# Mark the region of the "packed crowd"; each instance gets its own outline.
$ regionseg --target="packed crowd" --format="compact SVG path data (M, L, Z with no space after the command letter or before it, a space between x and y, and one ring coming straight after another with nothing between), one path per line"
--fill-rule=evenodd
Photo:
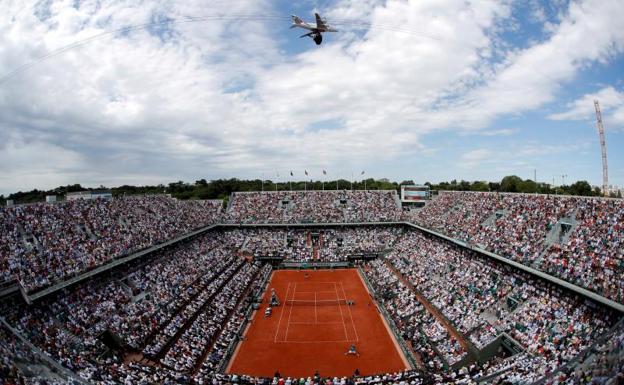
M464 192L442 192L421 210L409 211L408 219L461 240L555 275L619 302L624 302L624 224L624 202L620 200L537 195ZM117 198L112 200L81 200L51 204L42 203L0 209L0 282L16 278L20 280L28 292L37 290L105 263L113 259L186 233L199 226L220 221L222 216L221 201L180 201L163 196ZM401 219L396 191L328 191L233 192L225 218L229 223L306 223L391 221ZM281 236L250 238L249 248L261 254L276 253L280 256L286 248L294 251L281 256L290 259L342 260L341 251L356 252L378 251L377 247L316 247L294 233L293 243L283 247ZM570 223L565 234L559 224L562 219ZM325 245L333 244L332 234L327 234Z
M452 323L457 330L479 349L494 341L500 334L505 333L519 343L531 357L526 362L527 366L515 372L529 372L537 376L543 376L555 370L561 365L571 360L588 347L614 323L616 316L594 305L512 270L481 258L477 255L442 240L415 231L403 236L388 257L388 262ZM457 344L449 343L444 346L437 346L438 350L453 353ZM443 332L437 325L427 337L435 342L436 331ZM507 298L512 298L518 304L512 308L508 304ZM392 274L386 265L384 274ZM516 366L522 361L511 360ZM380 260L373 263L380 266ZM395 290L398 296L401 290Z
M481 329L488 323L480 315L507 295L511 290L515 282L511 281L506 281L501 277L496 265L489 265L475 259L469 259L470 252L458 248L447 242L436 241L419 232L411 232L398 243L388 257L393 263L426 298L443 312L450 321L456 324L458 330L466 335L477 329Z
M272 377L260 377L247 375L227 374L221 374L215 375L211 383L215 385L287 385L367 385L432 385L436 383L434 379L427 376L421 372L413 370L398 372L364 376L356 374L345 377L323 377L320 373L316 372L310 376L298 378L294 377L282 377L278 372Z
M403 232L403 229L399 227L356 227L337 230L335 229L325 230L322 239L322 247L320 250L320 258L323 260L346 260L348 255L369 254L376 254L392 248Z
M372 227L345 227L324 229L310 228L287 229L271 228L252 228L231 230L227 231L228 236L237 246L240 250L258 257L273 257L291 261L346 261L349 255L377 254L390 249L403 232L402 228L391 226L376 226Z
M226 217L226 221L230 223L327 223L358 222L382 222L399 220L401 216L400 204L395 190L339 191L328 190L324 191L241 192L233 193Z
M240 262L241 265L233 264L232 273L226 272L218 276L213 285L214 289L206 292L211 299L202 309L161 360L163 364L173 368L177 371L192 372L209 352L211 345L218 336L223 326L229 317L232 310L236 307L239 298L244 292L257 271L257 266Z
M585 359L578 365L571 367L568 371L558 374L556 378L560 384L573 385L595 384L614 385L621 385L624 381L624 323L621 322L619 326L613 332L613 337L606 339L585 354Z
M57 372L26 344L13 334L4 324L0 323L0 366L0 384L5 385L15 385L19 384L28 385L69 385L74 383L73 379Z
M620 200L593 199L580 199L576 205L575 220L579 223L565 242L553 244L546 252L544 258L540 261L539 268L603 295L624 304L624 203Z
M250 309L250 303L241 303L236 307L232 306L234 301L231 298L228 303L233 312L228 321L222 329L219 336L215 342L213 350L207 355L198 371L193 378L196 383L201 385L212 383L216 374L222 372L227 362L228 355L232 353L237 343L242 337L246 319L249 319L248 313ZM268 279L272 269L269 265L264 265L260 270L252 282L247 286L250 286L249 291L259 296L264 289L264 284ZM240 294L238 300L240 303Z
M409 219L424 226L522 263L548 272L619 302L624 302L624 200L520 194L481 193L467 192L442 192L422 209L409 214ZM564 220L568 227L564 230L559 223Z
M413 383L418 384L448 383L471 384L483 377L498 374L492 382L525 384L554 373L587 350L615 321L614 314L507 267L479 257L476 253L422 233L391 226L355 227L334 228L263 229L230 229L213 231L158 254L146 263L129 266L116 280L102 277L27 309L1 309L12 325L49 356L86 379L98 384L197 383L201 384L256 383L286 384L288 380L218 375L247 318L248 293L260 284L271 268L248 262L242 255L273 256L295 261L344 261L349 254L390 254L367 264L365 272L392 321L433 377L411 372L367 377L290 379L290 385L339 384ZM413 216L417 222L521 262L539 268L623 303L624 283L623 248L624 204L615 200L480 193L444 193ZM160 196L28 205L0 209L0 281L18 277L28 290L38 289L121 256L220 220L221 202L201 201L182 202ZM387 221L398 219L395 191L235 193L225 219L233 223ZM560 384L604 383L622 378L622 332L601 346L597 358L556 378ZM525 352L479 365L459 366L471 360L466 345L481 350L504 334L514 340ZM20 378L14 364L16 357L37 358L21 352L18 341L5 332L8 345L1 345L0 375L13 380ZM106 331L119 336L127 348L149 360L150 364L127 360L103 344L100 336ZM565 236L548 237L563 217L575 224ZM428 311L422 300L435 308L455 330L451 333L445 323Z
M177 247L173 250L160 252L152 262L129 268L117 279L102 278L79 286L74 291L43 302L34 307L2 309L14 327L48 355L64 366L93 383L153 383L182 383L190 381L192 372L201 368L207 374L225 355L227 346L237 335L243 312L241 307L248 308L245 295L249 289L260 283L255 277L267 275L270 265L261 267L237 256L232 241L221 232L212 232ZM104 332L111 332L119 337L126 349L135 352L144 352L147 359L160 360L162 366L145 365L139 362L127 362L116 350L107 348L101 337ZM211 338L205 337L208 330Z
M378 299L392 318L402 337L419 356L422 361L430 371L439 372L453 365L465 357L467 352L452 339L444 327L437 319L427 312L414 293L402 282L398 278L380 258L369 263L368 267L365 271L370 282L378 295Z
M101 265L113 259L184 234L195 228L219 221L222 209L221 201L180 201L164 196L142 196L111 199L78 200L55 203L40 203L0 208L0 282L17 277L28 291L48 286L58 281Z
M159 319L165 326L152 336L151 341L143 348L143 353L156 359L166 353L169 344L176 335L193 324L194 317L205 317L204 309L210 306L212 297L216 294L223 285L230 280L242 263L234 258L224 258L219 263L218 267L210 271L205 275L199 278L199 290L191 289L193 294L198 293L182 303L186 305L182 307L175 306L170 309L176 312ZM177 282L171 282L177 285Z

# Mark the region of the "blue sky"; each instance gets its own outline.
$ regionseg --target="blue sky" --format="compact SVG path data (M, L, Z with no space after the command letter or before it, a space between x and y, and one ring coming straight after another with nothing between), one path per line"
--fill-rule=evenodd
M291 169L301 179L306 168L313 178L322 178L321 169L329 170L326 179L349 178L364 169L368 177L435 182L456 179L496 181L509 173L532 179L535 169L539 181L560 183L581 180L601 185L601 158L592 100L599 99L607 132L610 183L624 187L624 3L618 0L539 1L379 0L293 1L207 0L26 1L0 0L0 133L0 194L72 183L90 186L163 183L227 177L285 179ZM298 37L306 31L289 29L291 13L311 21L317 10L341 31L326 35L322 46ZM123 28L169 20L177 22L154 24L86 41L92 37Z

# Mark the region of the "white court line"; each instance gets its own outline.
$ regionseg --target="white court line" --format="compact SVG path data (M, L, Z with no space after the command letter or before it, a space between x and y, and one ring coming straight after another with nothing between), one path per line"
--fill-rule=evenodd
M299 324L304 325L323 325L328 324L326 325L333 324L342 324L342 322L290 322L290 324L295 324L295 325Z
M281 321L283 316L285 303L287 298L291 283L289 281L287 288L284 301L284 306L281 306L281 312L274 340L274 342L277 342L277 338L278 334L279 334Z
M290 320L292 312L293 305L290 306L288 321L287 322L287 326L285 334L284 341L287 341L287 336L290 324ZM297 284L296 281L294 286L293 293L293 298L295 298L296 294L296 288Z
M319 293L335 293L335 291L299 291L300 294L304 294Z
M317 306L316 301L317 303L317 296L315 291L315 298L314 309L315 321L315 325L317 322Z
M318 341L320 340L309 341L305 341L289 340L287 341L278 341L275 343L286 343L290 344L294 343L305 344L328 343L339 343L350 342L352 341L346 340L326 340Z
M352 325L355 332L356 338L356 342L359 341L359 337L358 336L357 331L353 318L351 310L349 306L347 306L350 316ZM346 294L342 281L340 283L343 294L346 300Z
M342 312L342 308L340 303L338 303L338 305L340 312L343 326L345 334L345 339L348 340L349 338L347 332L346 325L344 319L343 313ZM335 288L336 300L340 301L339 300L339 297L337 287L335 282L334 284Z

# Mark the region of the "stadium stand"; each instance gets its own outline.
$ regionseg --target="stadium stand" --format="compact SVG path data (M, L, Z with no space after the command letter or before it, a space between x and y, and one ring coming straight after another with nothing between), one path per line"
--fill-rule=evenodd
M164 196L142 196L112 199L78 200L55 203L40 203L0 208L0 227L3 231L0 240L0 279L5 281L15 277L19 279L27 291L33 291L101 265L111 260L188 232L192 229L220 221L222 201L180 201Z
M610 338L604 338L591 349L586 352L579 364L570 367L555 376L559 383L574 385L586 383L620 384L624 382L624 323L620 322L618 326L614 331Z
M18 330L65 366L91 381L125 380L123 376L140 379L148 373L177 382L189 377L178 372L189 373L198 367L206 357L213 363L217 357L222 357L225 342L232 338L227 325L229 318L241 301L242 297L260 270L259 266L234 256L228 242L221 233L210 233L170 252L163 252L157 261L127 272L123 279L103 279L96 284L83 285L72 293L10 315ZM146 353L144 362L162 361L162 371L147 367L141 362L124 363L119 355L103 354L108 351L101 339L107 331L117 336L122 347L131 351ZM208 331L212 333L212 339L205 339ZM265 275L270 266L266 265L263 269Z
M330 223L353 222L382 222L399 220L401 216L400 208L397 204L397 194L395 190L367 191L335 191L328 190L322 191L237 192L233 193L226 217L228 223Z
M2 303L1 316L44 355L92 384L339 384L530 384L536 381L551 384L621 384L624 376L624 336L619 313L464 247L400 224L369 225L402 219L394 191L234 192L228 210L222 214L220 201L180 201L161 196L26 205L0 209L0 273L3 280L16 278L31 292L127 254L214 223L302 225L277 227L232 226L210 230L142 259L45 297L31 305ZM269 378L222 373L247 320L255 292L263 288L272 266L257 262L267 255L294 262L345 261L357 254L371 254L377 258L363 264L363 271L375 292L377 301L421 363L418 369L397 373L349 377ZM622 303L624 291L622 243L624 204L617 200L513 194L445 192L406 218L428 228L564 279ZM28 366L46 367L38 353L22 343L9 328L0 328L0 373L4 382L63 384L72 380L59 372L23 373ZM517 348L486 353L504 339ZM312 226L306 223L345 223L339 226ZM365 226L348 226L349 222L369 223Z
M270 228L251 228L243 230L230 230L228 236L233 239L237 239L240 249L256 257L275 257L290 261L346 261L349 255L376 254L391 248L403 230L397 227L362 228L356 227L343 227L322 229L314 228L282 229Z
M598 337L604 335L616 320L615 315L598 310L594 304L569 295L551 286L546 285L531 278L478 258L473 253L417 232L411 232L403 237L388 257L387 262L377 260L371 263L367 273L369 278L388 301L384 301L384 306L395 318L396 324L403 328L403 335L409 339L429 369L438 369L440 365L432 351L436 352L445 365L452 366L464 357L460 344L449 337L439 323L431 323L433 317L425 312L414 295L397 278L387 263L394 267L411 283L464 335L480 350L505 333L519 343L525 352L481 371L480 375L485 376L513 365L513 375L509 372L504 378L519 377L525 383L530 383L553 372L591 346Z
M72 379L59 372L47 362L29 346L13 334L4 323L0 323L0 352L0 383L5 384L55 385L63 385L75 383Z
M623 251L624 229L624 201L613 199L538 195L460 192L442 192L422 209L413 214L409 213L409 220L447 235L480 246L489 251L544 271L621 303L624 302L624 257Z

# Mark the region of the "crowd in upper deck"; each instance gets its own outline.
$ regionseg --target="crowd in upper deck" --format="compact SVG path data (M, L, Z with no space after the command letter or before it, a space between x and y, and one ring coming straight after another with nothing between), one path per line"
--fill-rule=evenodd
M113 199L77 200L54 203L39 203L0 208L0 282L15 278L19 279L28 291L44 287L71 276L94 268L116 258L187 233L196 228L217 222L223 207L221 201L181 201L164 196L140 196Z
M109 200L79 200L51 204L41 203L0 208L0 282L17 278L28 291L35 291L133 252L186 233L199 226L222 221L233 223L330 223L388 221L406 219L506 257L557 276L620 302L624 302L624 200L539 195L462 192L442 192L423 208L400 213L396 191L328 191L233 192L227 211L223 214L220 201L181 201L163 196L122 197ZM248 237L248 249L257 254L279 254L286 259L337 261L357 252L379 252L387 243L365 233L344 236L325 229L319 238L284 229L284 233L259 231L258 237Z
M547 272L619 302L624 302L624 200L596 198L538 195L461 192L442 192L422 209L408 214L410 220L427 227L514 260Z
M326 190L324 191L289 191L267 192L242 192L234 193L226 214L226 221L230 223L327 223L358 222L382 222L400 220L401 214L398 196L394 190L370 190L366 191Z

